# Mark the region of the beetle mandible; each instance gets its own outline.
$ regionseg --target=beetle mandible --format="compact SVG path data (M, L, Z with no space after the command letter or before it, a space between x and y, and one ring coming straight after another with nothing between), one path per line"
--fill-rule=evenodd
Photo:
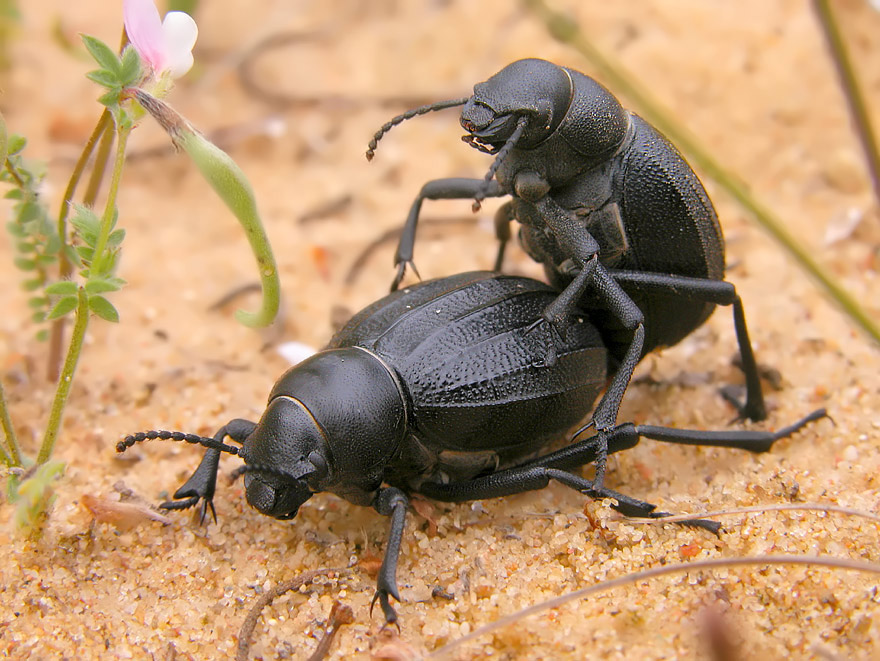
M594 461L606 450L612 453L632 448L644 437L669 442L768 451L773 443L825 414L821 410L776 433L756 431L707 432L628 424L617 425L604 437L585 438L554 452L540 454L551 440L558 439L588 414L606 379L607 353L597 330L579 310L566 321L554 364L543 363L545 338L523 332L557 294L550 286L531 279L476 272L423 283L391 294L357 313L319 353L287 371L275 384L259 423L236 418L220 428L213 438L169 431L151 431L128 436L116 446L119 453L144 439L168 439L200 444L208 448L197 470L162 508L185 509L201 503L201 519L212 506L221 452L239 455L245 462L233 475L244 474L247 501L261 513L280 519L293 519L301 505L317 492L328 491L391 518L390 532L373 602L379 602L388 623L398 619L389 597L399 600L396 576L409 492L452 502L498 497L543 488L553 479L593 498L615 498L615 508L628 516L662 517L652 504L624 495L569 471ZM695 519L687 523L718 532L718 523ZM223 443L227 436L242 447Z
M588 310L609 351L615 376L593 415L593 424L601 434L614 426L621 401L638 360L655 348L674 345L705 321L717 305L732 305L747 394L742 405L724 388L725 397L738 408L741 417L762 421L766 414L759 373L750 342L742 302L733 285L724 281L724 240L715 210L698 178L673 145L639 116L626 110L612 94L593 79L577 71L538 58L515 61L484 82L475 85L472 97L439 102L409 111L388 121L372 138L366 157L371 160L379 140L394 126L412 117L448 107L463 106L460 119L466 144L496 156L484 179L439 179L425 183L411 208L394 258L398 271L391 288L395 291L412 260L417 221L424 199L475 199L475 210L485 197L512 196L496 213L495 225L500 244L495 266L500 272L511 219L520 221L520 240L526 252L541 264L559 294L537 317L536 326L546 322L560 334L576 305Z

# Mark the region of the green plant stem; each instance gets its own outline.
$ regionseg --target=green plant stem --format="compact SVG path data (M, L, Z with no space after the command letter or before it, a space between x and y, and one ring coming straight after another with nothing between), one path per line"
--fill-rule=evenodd
M109 111L105 109L99 119L82 152L75 165L61 201L57 225L57 231L62 246L59 256L59 279L68 279L72 272L72 266L67 255L67 229L66 222L69 214L71 202L91 156L97 144L108 131L112 123L112 117ZM66 321L65 316L53 321L51 328L47 369L47 378L51 381L58 380L64 340L64 328ZM95 163L95 170L99 169L103 173L106 163L109 158L109 152L105 157L104 163L99 165L98 158Z
M121 180L125 157L125 152L131 128L126 126L119 126L117 130L117 147L113 170L105 208L101 221L101 226L95 247L92 266L93 270L101 268L99 262L103 259L109 237L114 225L116 214L116 201Z
M18 173L8 160L7 158L4 164L5 168L15 182L17 187L23 190L25 187L25 183L18 174Z
M4 390L0 381L0 426L4 435L8 450L0 443L0 454L5 464L9 467L21 467L22 463L21 459L21 455L16 436L9 412Z
M78 360L82 349L89 320L89 313L88 298L84 288L80 287L78 291L78 303L75 314L75 321L67 354L59 378L44 437L37 459L38 464L44 463L50 458L60 430L64 410L72 384Z
M826 40L855 129L866 159L876 199L880 204L880 154L867 107L853 66L850 59L843 39L828 0L812 0L813 7Z
M75 315L75 321L67 354L59 378L43 441L37 459L38 464L49 460L60 430L63 414L83 344L89 320L89 302L84 287L79 287L78 292L78 303ZM131 130L131 126L119 126L117 132L117 146L110 186L98 238L95 247L92 268L96 268L104 257L108 239L115 220L117 198L123 170L127 140Z
M636 83L633 77L607 58L590 42L571 18L549 8L543 0L524 0L526 6L538 15L554 38L573 47L588 59L613 88L631 99L637 105L642 116L688 155L693 164L710 176L748 211L757 222L762 227L781 244L803 269L813 276L845 313L876 341L880 343L880 328L874 320L842 286L839 282L814 259L811 252L788 231L781 220L754 197L738 179L719 164L680 123L676 121Z
M67 231L66 222L70 209L70 204L91 156L97 144L104 134L112 125L112 117L109 110L105 109L99 119L82 152L75 165L61 201L57 226L58 234L63 246L67 246ZM59 265L61 279L69 276L72 268L65 252L61 252Z
M110 157L112 151L115 135L113 131L106 130L101 137L95 157L95 159L83 197L82 203L86 206L93 207L97 199Z

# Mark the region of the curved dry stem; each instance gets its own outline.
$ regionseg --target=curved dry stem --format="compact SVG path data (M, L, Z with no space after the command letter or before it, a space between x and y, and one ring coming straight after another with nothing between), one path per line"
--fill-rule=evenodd
M277 598L290 591L297 590L304 585L311 582L318 576L334 574L346 574L350 571L344 568L340 569L327 568L305 572L295 578L278 585L263 594L257 599L247 615L239 631L236 657L236 661L246 661L250 648L250 640L263 609L270 604Z
M790 555L769 555L732 558L722 558L667 565L629 574L583 588L531 606L501 618L470 633L430 653L426 658L433 659L440 658L465 644L537 613L561 606L569 602L625 585L636 583L661 576L691 571L715 569L725 567L768 565L796 565L822 567L880 574L880 565L866 562L842 558Z
M829 513L835 513L864 518L880 524L880 515L866 511L829 504L815 503L763 505L693 514L684 514L655 518L623 518L626 522L640 524L671 523L686 521L696 518L714 518L727 515L751 513L761 513L777 511L817 511Z

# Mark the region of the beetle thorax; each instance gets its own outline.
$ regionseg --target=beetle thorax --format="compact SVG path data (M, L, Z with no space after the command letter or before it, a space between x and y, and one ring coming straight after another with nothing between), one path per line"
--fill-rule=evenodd
M276 384L272 397L292 397L308 411L326 444L321 456L326 461L326 474L312 481L314 489L331 491L358 504L369 504L373 491L380 486L386 467L400 445L406 429L407 411L406 399L396 375L375 354L355 347L320 352L287 372Z

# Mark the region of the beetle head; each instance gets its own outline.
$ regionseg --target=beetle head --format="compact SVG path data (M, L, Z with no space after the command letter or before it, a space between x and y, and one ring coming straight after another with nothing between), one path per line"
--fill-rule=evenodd
M487 80L474 86L474 93L462 110L460 121L462 126L468 133L463 139L476 148L489 153L497 153L513 134L521 118L528 118L527 126L516 144L522 148L531 148L540 143L555 131L571 104L573 89L571 78L566 70L548 61L537 59L524 59L512 63Z
M253 433L247 439L240 453L246 464L236 474L244 473L247 502L263 514L280 519L291 519L296 515L299 508L316 491L315 487L328 473L326 444L323 431L307 409L296 399L284 395L272 399Z

